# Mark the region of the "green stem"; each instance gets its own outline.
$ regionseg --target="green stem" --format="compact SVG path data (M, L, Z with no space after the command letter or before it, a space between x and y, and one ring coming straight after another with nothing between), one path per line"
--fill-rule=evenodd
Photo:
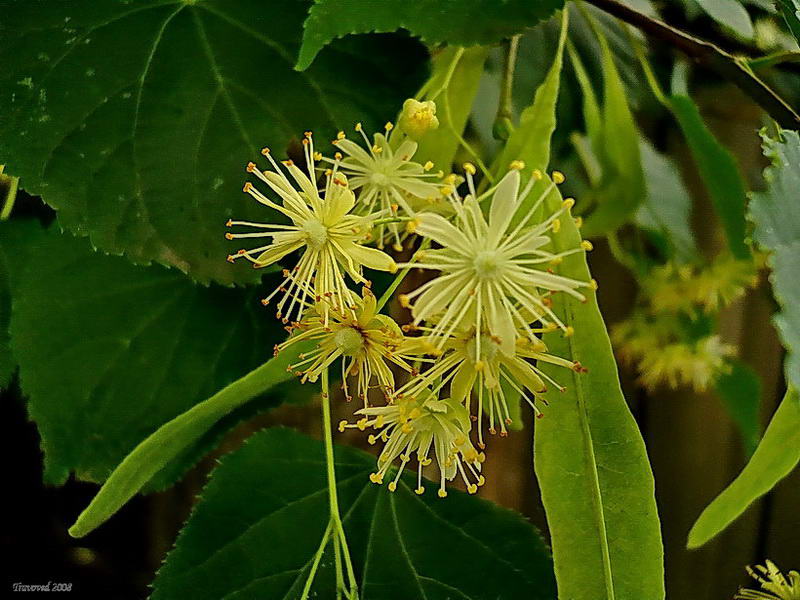
M301 600L307 600L318 568L326 547L328 541L331 535L333 523L329 519L329 521L313 560L310 571L308 576L301 596Z
M3 165L0 165L0 184L4 184L8 186L2 206L0 210L0 221L7 220L9 217L14 205L17 193L19 181L18 177L7 176L3 175Z
M384 307L407 275L413 267L413 264L409 264L396 275L394 280L377 302L376 312L379 313ZM422 242L417 252L427 249L430 245L430 240L427 239ZM416 254L410 259L409 263L412 263L416 261Z
M512 96L514 75L517 57L520 35L515 35L507 43L504 70L498 106L498 110L494 124L493 131L496 138L504 141L508 139L514 128L512 120L513 115Z
M341 582L343 588L339 549L343 555L347 566L350 591L345 595L352 600L356 600L358 596L357 584L353 570L349 551L341 519L338 501L333 446L330 401L329 369L325 368L322 373L322 396L321 400L323 420L323 428L327 474L331 524L334 529L334 546L337 565L337 588Z

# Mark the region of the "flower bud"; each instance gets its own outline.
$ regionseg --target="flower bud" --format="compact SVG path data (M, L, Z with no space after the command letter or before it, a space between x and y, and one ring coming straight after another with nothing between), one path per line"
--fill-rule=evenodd
M436 104L432 101L428 101L420 102L414 99L408 99L403 103L403 108L398 122L400 127L411 139L418 140L429 131L438 128L439 122L436 116Z

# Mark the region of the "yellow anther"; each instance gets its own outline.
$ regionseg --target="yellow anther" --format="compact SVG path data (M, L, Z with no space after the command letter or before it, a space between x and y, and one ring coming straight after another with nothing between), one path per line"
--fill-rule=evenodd
M476 173L476 169L475 167L472 163L466 162L463 164L463 168L465 172L471 175L475 175Z
M590 282L590 286L592 290L596 291L599 287L598 283L595 279L591 279Z
M394 126L391 122L387 122L384 127L384 128L387 132L392 130L394 127Z
M560 231L561 225L561 221L557 218L552 224L551 226L553 233L557 233Z
M357 426L360 431L364 431L366 429L367 425L367 418L365 417L357 421Z
M401 427L401 431L406 434L411 433L413 432L413 428L410 423L404 423Z
M552 179L554 183L559 184L563 183L565 181L565 177L563 173L559 171L553 171L552 174Z
M429 160L423 166L424 171L429 171L434 167L434 163L433 162Z
M453 194L455 190L452 186L446 185L447 186L442 186L440 189L440 193L445 196Z
M370 481L373 483L377 484L381 484L383 481L383 475L379 473L371 473L369 476Z
M418 226L418 222L415 218L406 222L405 229L407 233L411 234L415 233Z
M348 421L346 420L341 420L338 425L338 428L339 432L344 432L348 423Z
M564 336L566 337L570 337L575 334L574 333L574 327L570 326L567 326L564 331Z
M335 160L340 160L344 157L343 156L340 152L336 152L334 155Z
M582 240L581 245L581 246L586 252L593 250L593 244L588 240Z
M514 160L510 163L509 168L513 170L522 170L526 167L524 161L520 160Z
M336 136L337 140L341 140L346 138L344 131L339 131Z
M235 239L234 238L234 236L232 233L228 232L227 231L224 235L226 239L231 240Z
M374 445L376 443L377 439L375 435L371 434L368 437L368 442L370 445Z
M583 223L583 218L580 216L578 216L574 218L574 220L576 228L580 229L582 227Z
M425 491L423 487L422 486L415 488L415 493L418 495L422 495L424 492Z
M481 475L478 480L477 483L477 484L479 487L484 485L485 483L485 477Z
M575 202L574 198L565 198L562 203L562 207L567 210L572 208L574 206Z
M323 156L321 152L315 151L313 155L313 157L315 161L319 161L321 160Z
M359 123L356 123L354 129L358 132L362 131L362 125L359 121Z
M243 187L243 191L246 193L249 193L252 188L253 187L251 182L246 182Z
M437 493L439 498L445 498L447 495L447 491L444 489L442 489L440 488Z
M397 487L397 485L395 481L393 481L388 484L388 488L390 492L395 492Z
M477 492L478 486L475 484L470 484L467 486L467 490L469 494L474 494Z
M537 180L542 180L543 178L543 173L538 169L534 169L532 173L532 176Z
M557 256L552 259L551 258L550 264L555 266L560 265L563 261L563 257L561 256Z
M270 150L268 147L264 147L263 149L262 147L261 154L265 156L266 156L270 154Z

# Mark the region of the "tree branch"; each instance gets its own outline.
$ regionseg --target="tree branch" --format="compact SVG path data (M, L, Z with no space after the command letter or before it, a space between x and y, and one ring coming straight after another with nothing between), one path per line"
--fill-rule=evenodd
M800 130L800 115L774 91L749 70L735 57L713 44L694 37L663 22L643 14L616 0L586 0L587 2L633 26L650 36L675 47L697 63L714 71L738 87L760 106L785 129Z

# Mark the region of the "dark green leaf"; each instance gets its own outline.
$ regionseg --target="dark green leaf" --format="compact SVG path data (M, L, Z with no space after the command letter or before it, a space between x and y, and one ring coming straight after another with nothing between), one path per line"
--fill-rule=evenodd
M689 146L692 155L705 184L716 212L726 233L729 248L736 258L747 258L751 254L745 243L746 224L745 220L746 188L737 163L732 155L714 136L705 124L695 103L688 96L671 96L670 104Z
M800 201L800 137L796 131L781 131L782 141L776 141L764 136L764 152L773 162L763 173L769 187L765 192L753 193L750 209L751 218L755 225L754 238L761 247L772 252L771 259L773 293L781 307L781 312L774 318L787 354L785 365L785 375L788 382L796 389L800 389L800 299Z
M797 0L778 0L778 4L782 13L786 23L796 40L800 43L800 2Z
M0 31L0 158L21 179L24 187L58 210L62 225L90 238L95 246L144 264L154 260L178 267L200 281L237 282L254 281L260 272L224 262L232 247L223 237L223 225L230 216L263 222L263 209L241 192L245 163L258 157L262 146L271 146L280 158L290 140L301 136L304 130L316 128L321 149L330 150L325 141L338 129L363 120L366 126L382 125L419 84L416 74L425 53L415 41L364 36L327 49L309 72L299 74L292 69L308 3L294 0L272 8L259 0L146 0L142 2L77 0L55 2L20 0L4 3ZM394 64L387 56L403 56Z
M716 21L722 25L733 31L740 36L747 39L752 39L754 33L753 24L747 11L739 0L696 0L703 10Z
M165 424L139 444L110 475L99 492L69 530L73 537L83 537L108 519L171 463L181 466L188 451L194 450L222 419L259 394L292 377L288 368L308 344L287 350L195 406Z
M593 292L588 292L587 302L581 303L562 294L554 295L554 310L566 325L574 327L574 335L565 338L559 333L546 334L544 339L552 353L580 362L589 372L581 373L545 365L539 367L567 389L563 394L553 389L548 394L549 404L542 419L537 420L535 435L535 465L550 530L560 598L575 600L664 599L663 550L654 492L654 482L642 437L623 397L608 335ZM572 219L563 216L560 232L553 236L553 251L558 252L576 247L580 242L580 234ZM584 254L580 253L566 257L557 270L559 274L585 281L590 277ZM561 202L560 194L554 193L549 200L549 210L555 210Z
M726 407L731 417L736 424L742 436L743 444L748 455L752 455L758 444L760 433L760 425L759 414L761 394L761 382L754 370L747 365L739 361L731 361L731 372L722 374L716 381L716 390Z
M563 6L563 0L506 0L500 3L490 0L461 0L456 3L443 4L437 0L416 0L412 2L401 0L366 0L356 3L345 0L315 0L304 26L304 35L297 66L301 70L307 68L314 60L318 52L334 39L350 34L374 32L391 32L403 28L430 44L446 43L452 45L469 46L494 43L518 33L548 17Z
M0 389L6 388L10 382L16 367L16 363L11 354L9 330L10 325L11 307L10 284L8 271L4 254L0 251ZM3 231L7 228L3 226Z
M475 497L454 491L445 499L437 498L434 483L423 496L414 495L415 476L404 476L395 493L369 483L368 475L375 467L375 458L359 451L341 447L336 449L339 501L362 600L443 600L447 598L482 600L553 599L555 595L552 567L544 542L534 528L520 516ZM153 600L207 600L258 598L274 600L299 598L328 519L327 487L322 444L288 430L274 429L254 435L239 451L223 459L155 581ZM323 559L312 593L316 599L334 598L332 570L333 559L331 549Z
M92 251L87 241L70 235L30 228L25 237L27 252L20 274L13 273L11 343L14 355L19 363L22 389L29 399L29 413L38 426L45 455L45 480L61 484L72 470L81 478L101 482L140 441L160 426L271 357L276 330L280 331L252 293L216 287L207 288L196 285L180 273L159 266L137 267L123 259ZM200 445L190 447L177 468L158 475L151 487L164 487L201 456L211 440L205 437ZM7 258L17 254L17 248L3 232L3 249ZM13 221L3 225L4 230L17 226Z
M636 216L637 225L660 234L667 240L671 255L680 262L685 262L696 256L697 251L690 223L691 211L691 197L684 184L677 166L671 158L658 152L646 139L641 138L640 147L647 191L645 199Z
M797 392L789 391L774 416L755 452L749 462L733 482L703 511L689 534L688 548L698 548L718 534L744 512L750 504L773 488L777 483L795 468L800 460L800 405Z

